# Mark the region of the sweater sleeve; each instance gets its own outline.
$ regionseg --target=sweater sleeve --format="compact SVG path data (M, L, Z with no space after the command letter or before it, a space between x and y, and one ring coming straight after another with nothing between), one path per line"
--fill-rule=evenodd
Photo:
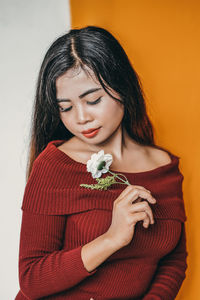
M19 277L20 289L25 296L31 299L35 299L50 295L69 289L74 286L85 278L95 273L96 269L91 272L86 271L81 258L81 251L82 245L69 251L62 250L62 245L64 229L66 220L65 216L38 215L24 211L22 217L20 240L19 263Z
M179 241L174 249L168 254L163 258L159 262L157 271L153 279L149 289L146 294L142 299L145 300L171 300L175 299L176 295L177 295L182 283L186 276L185 272L187 268L187 261L186 261L188 254L186 247L186 243L185 224L186 223L182 222L182 230Z
M89 273L85 267L81 257L81 252L82 246L80 245L73 249L69 250L63 249L63 245L66 227L67 214L56 214L55 212L47 213L47 206L53 206L55 196L51 196L55 189L53 185L56 169L51 168L48 164L35 163L28 181L26 185L22 208L22 216L19 251L19 281L21 292L29 299L36 299L55 294L71 288L86 278L94 274L98 270L96 269Z

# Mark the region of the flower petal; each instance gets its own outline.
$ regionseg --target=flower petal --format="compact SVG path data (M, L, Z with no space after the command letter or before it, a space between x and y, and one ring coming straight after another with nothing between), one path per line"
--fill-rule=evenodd
M107 173L108 171L108 169L106 168L104 168L100 171L103 173Z

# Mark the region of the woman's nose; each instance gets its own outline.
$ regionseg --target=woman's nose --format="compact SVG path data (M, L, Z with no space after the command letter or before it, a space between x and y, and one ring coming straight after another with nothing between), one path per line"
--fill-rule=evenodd
M80 107L76 109L76 119L77 123L81 124L91 120L91 117L88 111L82 107Z

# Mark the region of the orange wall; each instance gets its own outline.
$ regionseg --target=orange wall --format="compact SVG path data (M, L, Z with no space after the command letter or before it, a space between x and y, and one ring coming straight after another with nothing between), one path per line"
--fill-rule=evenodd
M200 2L196 0L185 1L185 0L167 1L153 0L71 0L71 6L72 28L90 25L101 26L111 31L118 39L126 51L141 78L146 95L147 107L149 114L155 128L155 137L157 143L169 149L175 154L181 157L180 164L180 169L184 175L183 188L184 198L187 217L186 226L188 257L188 267L185 279L176 300L193 300L200 299L200 240L199 236L200 204L200 157L200 137L197 129L200 125L200 84L199 80L200 60Z

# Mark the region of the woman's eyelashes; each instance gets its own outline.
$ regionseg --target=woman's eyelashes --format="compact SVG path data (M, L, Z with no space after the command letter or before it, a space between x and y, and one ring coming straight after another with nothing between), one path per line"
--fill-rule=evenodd
M92 102L89 102L88 100L87 104L92 105L94 105L100 102L102 97L99 97L98 99ZM72 108L72 106L68 108L64 108L60 107L59 108L61 112L65 112L71 110Z
M59 107L59 109L61 112L65 112L71 110L72 107L66 108Z
M92 102L87 102L88 104L92 105L96 104L100 102L102 97L99 97L98 99Z

